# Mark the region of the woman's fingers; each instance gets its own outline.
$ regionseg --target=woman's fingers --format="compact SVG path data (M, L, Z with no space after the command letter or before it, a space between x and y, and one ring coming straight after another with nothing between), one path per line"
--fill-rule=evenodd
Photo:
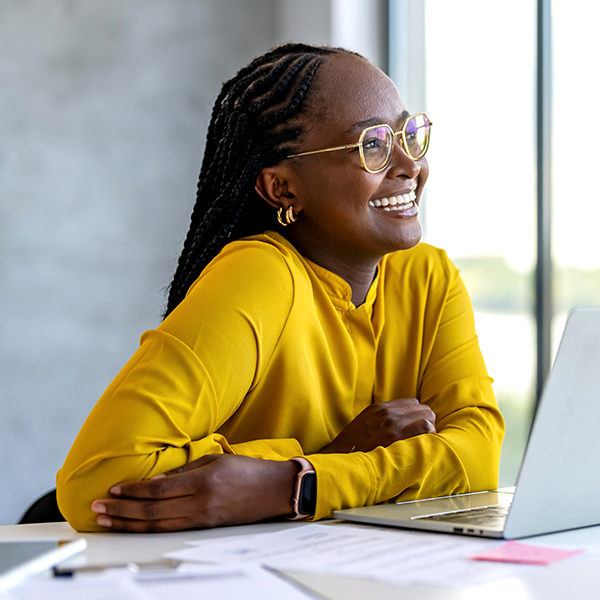
M374 405L381 409L386 409L393 413L398 418L405 418L409 422L412 420L417 420L421 418L426 419L435 425L436 419L435 414L428 405L422 404L415 398L404 398Z
M194 471L159 479L133 483L120 484L121 494L117 498L97 500L92 503L91 509L97 513L96 522L100 525L114 530L136 532L152 532L213 526L213 516L210 510L210 494L205 493L207 484L203 479L202 472Z
M161 500L150 500L116 499L97 500L92 503L92 510L100 515L105 515L109 517L151 521L178 518L189 512L189 503L185 501L188 497Z
M414 437L415 436L428 433L436 433L436 429L434 425L429 418L424 418L412 422L405 427L403 431L404 435L404 438Z
M193 524L186 518L181 518L149 521L139 520L121 519L119 518L102 515L97 518L98 524L111 530L135 533L157 533L177 531L193 528L199 526Z
M194 523L186 516L201 512L196 507L190 506L199 500L193 496L205 486L197 467L194 473L187 472L138 482L125 482L112 487L109 492L116 498L95 500L92 504L91 510L99 514L95 521L100 525L115 530L137 532L168 531L202 525L198 523Z
M114 496L128 498L153 499L172 498L194 494L198 487L198 482L185 475L191 471L195 471L208 464L222 455L206 455L179 468L169 471L163 475L156 476L144 481L120 483L110 488L110 493Z
M366 408L345 427L331 443L321 450L322 453L339 452L346 453L354 451L368 452L379 446L386 447L397 441L425 433L435 433L436 418L434 412L426 405L422 404L415 398L400 398L392 401L374 404Z
M136 482L126 482L115 485L109 490L112 495L119 498L154 499L159 499L174 498L194 494L194 488L188 480L188 478L181 475L174 475L166 477Z

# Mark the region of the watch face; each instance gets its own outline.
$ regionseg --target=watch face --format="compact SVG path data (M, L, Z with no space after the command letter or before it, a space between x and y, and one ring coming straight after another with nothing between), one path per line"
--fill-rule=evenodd
M316 480L316 473L308 473L302 478L298 503L298 512L303 515L314 515L316 510L317 489Z

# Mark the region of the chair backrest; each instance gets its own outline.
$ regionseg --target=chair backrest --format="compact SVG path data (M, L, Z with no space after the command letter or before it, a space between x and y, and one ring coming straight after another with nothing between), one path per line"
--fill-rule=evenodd
M61 522L66 520L62 515L58 507L56 495L56 489L53 489L36 500L27 510L21 519L18 524L44 523L47 522Z

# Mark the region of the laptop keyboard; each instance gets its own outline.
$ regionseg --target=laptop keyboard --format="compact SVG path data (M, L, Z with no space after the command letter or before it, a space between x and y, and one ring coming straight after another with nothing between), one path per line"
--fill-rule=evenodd
M435 515L433 516L421 517L421 519L438 521L463 523L473 525L480 525L488 527L503 527L509 512L510 504L503 504L491 506Z

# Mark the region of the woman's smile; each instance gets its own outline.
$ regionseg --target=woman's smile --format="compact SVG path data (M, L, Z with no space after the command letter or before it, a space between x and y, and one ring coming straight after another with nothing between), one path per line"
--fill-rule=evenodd
M416 203L416 194L414 189L409 192L392 196L380 198L368 201L368 206L381 212L390 213L389 216L398 217L412 217L418 215L418 206Z

